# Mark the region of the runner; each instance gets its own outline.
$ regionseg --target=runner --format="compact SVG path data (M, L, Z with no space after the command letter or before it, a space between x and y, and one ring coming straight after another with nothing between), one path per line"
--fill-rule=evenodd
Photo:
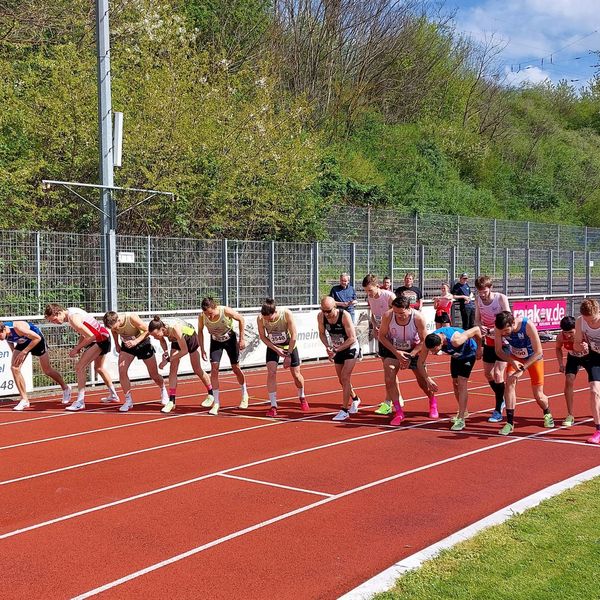
M389 311L392 302L395 298L395 294L390 290L382 289L378 284L378 280L376 276L372 274L368 274L363 280L362 285L364 290L367 295L367 299L370 309L370 320L372 328L373 339L378 340L379 336L379 328L384 314ZM387 395L385 400L375 411L376 414L388 415L392 413L392 402ZM381 344L379 347L379 355L384 363L384 358L381 353Z
M245 377L239 366L239 354L245 347L245 321L243 316L229 307L220 306L212 297L205 297L202 301L201 307L203 312L198 316L198 331L201 351L203 360L207 360L204 342L204 327L206 327L210 336L210 347L211 381L213 392L214 403L208 398L201 404L206 407L212 407L208 413L217 416L220 404L219 366L224 351L227 353L232 369L241 387L241 397L239 408L244 409L248 408L248 395ZM232 327L234 319L239 324L239 339Z
M465 429L468 404L468 381L475 363L481 353L481 345L482 335L479 327L474 327L466 331L460 328L452 327L443 327L426 336L425 342L420 351L417 367L432 392L438 392L438 387L435 381L427 375L425 365L428 354L436 354L440 351L450 355L450 369L453 385L453 389L458 405L458 412L450 429L455 432Z
M474 315L475 307L473 301L473 296L468 281L469 277L467 273L462 273L452 289L452 293L455 300L459 301L459 306L462 322L462 328L466 330L474 326Z
M353 322L347 312L337 307L334 299L328 295L321 299L321 313L317 316L320 339L325 346L330 360L334 362L337 375L342 388L342 407L332 420L337 421L343 421L348 419L350 414L357 414L360 401L352 386L351 381L352 372L358 359L359 347Z
M261 313L257 319L259 337L267 347L266 354L267 378L267 389L271 406L267 413L268 418L277 416L277 368L280 358L284 358L283 363L284 370L289 368L297 390L301 411L308 411L309 407L304 391L304 379L300 370L301 362L296 344L297 340L297 332L293 315L289 309L277 307L274 299L267 298L261 308Z
M576 323L574 346L575 352L584 352L586 342L590 352L586 364L590 389L590 397L592 413L595 426L595 433L586 441L591 444L600 444L600 307L596 299L587 299L582 302L580 309L581 316L577 318Z
M99 374L109 390L108 396L102 399L102 402L120 402L119 398L113 385L111 377L105 366L105 357L111 347L109 330L88 313L79 308L73 307L65 309L60 304L51 303L46 306L44 316L49 322L59 325L66 323L80 335L79 341L69 354L69 358L76 358L82 349L84 353L79 357L75 369L77 380L78 394L76 400L65 409L71 411L77 411L85 408L85 390L88 366L94 362L95 373Z
M163 368L170 362L168 383L169 387L168 393L169 397L168 401L160 411L164 413L169 413L175 408L176 402L177 372L181 359L189 353L190 363L193 371L207 388L207 397L204 402L213 402L212 389L209 377L202 368L200 358L198 337L195 329L184 320L177 318L167 318L163 320L160 316L155 316L148 325L149 334L160 342L163 351L162 360L159 365L159 369ZM167 338L171 343L170 353L167 349Z
M125 313L119 314L113 311L108 311L103 318L104 324L112 333L116 349L119 354L118 362L119 378L122 389L125 394L124 402L119 409L120 412L128 412L133 406L133 401L131 393L131 384L128 374L128 369L135 358L143 361L151 378L161 390L161 402L164 407L170 399L163 378L159 373L155 355L155 351L149 338L148 327L136 313Z
M355 290L351 284L350 286L350 277L348 273L342 273L340 276L340 281L339 285L333 286L330 291L329 296L334 298L337 307L346 311L350 314L353 324L355 321L355 305L358 303Z
M436 312L434 320L437 328L441 328L447 324L451 325L451 313L453 300L453 296L450 292L449 284L445 283L442 283L440 296L434 298L434 308Z
M380 355L383 359L386 388L388 396L392 399L397 415L391 420L391 425L395 426L400 425L404 417L402 406L402 400L397 379L398 371L403 368L412 370L421 389L427 396L429 401L429 418L435 419L439 417L437 402L434 393L430 391L428 381L418 369L418 357L426 335L426 324L424 314L410 307L410 300L406 297L396 297L392 303L392 309L384 315L379 333L380 347Z
M6 321L0 323L0 340L7 341L12 352L11 369L16 386L20 396L19 401L13 410L22 411L30 406L25 382L21 370L28 354L38 357L43 373L59 384L63 391L62 404L69 404L71 396L71 388L65 382L61 375L51 366L47 350L47 343L39 327L33 323L24 321Z
M565 374L565 380L564 391L567 407L567 415L562 423L563 426L569 427L574 424L574 418L573 414L574 408L574 383L578 372L581 367L585 369L589 350L587 342L582 342L583 348L583 352L576 352L573 348L575 336L576 319L571 316L566 316L561 319L560 325L561 331L557 336L555 345L556 355L560 372ZM565 366L563 355L563 349L567 350L567 359Z
M506 363L503 358L498 356L495 351L494 337L495 319L496 315L503 311L510 311L509 300L504 294L492 291L493 281L487 276L479 276L475 283L478 294L475 303L475 326L479 326L484 336L483 357L484 374L495 395L495 407L488 421L494 423L502 422L503 418L502 413L505 403L505 377Z
M506 408L507 422L500 431L500 435L508 435L514 431L514 414L516 402L516 384L524 372L528 371L530 376L532 392L537 403L543 411L545 428L554 428L553 418L550 412L548 399L543 390L544 376L543 351L537 330L534 324L525 317L516 319L510 311L502 311L495 317L495 354L508 363L506 391ZM503 338L507 339L509 346L509 351L504 349Z
M404 285L399 287L395 291L396 296L404 296L408 297L411 303L411 308L418 310L422 309L423 301L423 295L421 289L414 285L414 273L410 272L407 272L404 277Z

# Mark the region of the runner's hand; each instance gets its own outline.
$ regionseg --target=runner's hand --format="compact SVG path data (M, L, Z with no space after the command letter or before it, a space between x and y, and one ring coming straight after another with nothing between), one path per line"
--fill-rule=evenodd
M564 374L565 372L565 366L561 364L560 366L559 364L559 372Z
M26 352L20 352L14 361L14 366L16 367L20 367L24 362L26 358L28 353Z
M427 384L429 391L436 392L439 390L437 383L431 378L428 378L427 380Z
M124 343L125 347L130 348L134 347L136 344L135 345L135 340L126 340Z
M240 339L239 342L239 350L244 350L246 347L246 343L245 339Z
M291 363L291 354L290 356L289 354L284 357L283 366L286 369L290 367Z
M476 355L476 360L481 360L483 356L483 349L481 346L477 348Z
M78 356L79 352L80 351L75 348L69 352L69 357L71 358L75 358Z
M203 349L202 349L201 353L202 361L203 359L206 363L208 360L207 355L205 350Z

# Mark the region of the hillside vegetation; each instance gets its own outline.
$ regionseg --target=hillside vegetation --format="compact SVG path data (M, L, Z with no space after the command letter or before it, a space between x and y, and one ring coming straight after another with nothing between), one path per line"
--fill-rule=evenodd
M483 47L459 36L449 18L414 0L162 0L111 0L113 108L125 113L124 166L116 171L116 185L175 191L174 202L158 196L134 209L119 223L119 232L242 238L313 239L323 235L322 218L332 205L342 203L395 207L404 213L446 213L600 226L600 78L579 93L566 83L510 89L495 74L498 47L492 41ZM98 230L98 212L63 190L44 194L39 183L45 178L96 183L98 157L93 0L0 0L0 228ZM141 199L133 194L118 195L120 210Z

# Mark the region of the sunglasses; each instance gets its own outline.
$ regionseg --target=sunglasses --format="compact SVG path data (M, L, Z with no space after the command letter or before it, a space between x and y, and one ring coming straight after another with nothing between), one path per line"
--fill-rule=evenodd
M329 314L333 312L334 309L321 309L321 313L322 312L326 314Z

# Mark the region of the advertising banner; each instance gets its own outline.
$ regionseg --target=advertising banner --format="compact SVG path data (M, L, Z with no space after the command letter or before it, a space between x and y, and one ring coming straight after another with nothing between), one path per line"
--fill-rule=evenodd
M531 301L518 301L513 303L513 314L517 317L526 317L535 324L539 331L560 329L560 320L566 315L566 300L533 300Z
M18 395L18 392L12 375L11 368L12 352L6 341L0 341L0 396ZM31 392L33 388L32 357L29 355L22 366L21 371L25 381L27 391Z

